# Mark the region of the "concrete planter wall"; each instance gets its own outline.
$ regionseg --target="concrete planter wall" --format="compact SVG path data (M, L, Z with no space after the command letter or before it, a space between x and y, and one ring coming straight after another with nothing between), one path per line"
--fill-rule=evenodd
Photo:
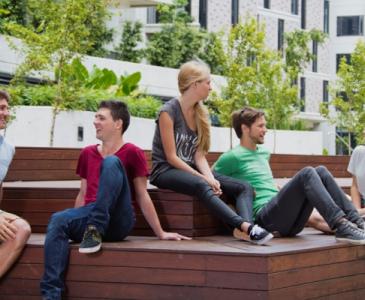
M52 118L52 108L39 106L19 106L14 108L16 117L9 125L6 131L6 137L8 141L17 146L49 146L51 122ZM95 132L93 124L94 112L65 111L59 113L56 119L54 141L54 147L80 147L99 142L95 137ZM276 130L276 150L273 149L274 141L274 132L269 130L265 139L265 146L273 152L277 153L296 154L322 154L323 144L322 132L304 131L294 131ZM155 125L155 120L132 117L131 124L125 135L126 140L134 143L143 149L151 149ZM211 151L217 151L222 152L230 149L230 129L213 127L212 130L212 142ZM232 129L233 139L232 137L233 147L239 143ZM83 133L83 139L79 141L79 133L80 129Z

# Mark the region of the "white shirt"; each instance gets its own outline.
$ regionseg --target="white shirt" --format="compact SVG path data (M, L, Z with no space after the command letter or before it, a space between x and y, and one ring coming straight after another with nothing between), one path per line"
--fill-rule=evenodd
M15 149L12 145L7 143L4 139L0 134L0 183L3 181L7 173L8 169L9 166L15 153Z
M356 178L358 189L362 198L365 199L365 146L363 145L358 145L354 150L351 156L347 171L354 175Z

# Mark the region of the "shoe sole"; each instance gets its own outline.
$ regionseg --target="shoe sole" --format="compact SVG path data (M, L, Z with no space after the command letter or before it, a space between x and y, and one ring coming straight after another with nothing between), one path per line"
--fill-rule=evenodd
M273 234L270 233L262 239L258 241L252 241L249 237L249 235L244 232L239 230L240 229L235 228L233 232L233 235L236 239L245 241L257 245L263 245L273 238L274 237Z
M338 241L346 242L356 245L365 245L365 239L363 240L354 240L346 238L340 238L336 237L335 239Z
M94 247L86 248L79 248L79 253L87 254L94 253L98 252L101 248L101 244L98 245Z

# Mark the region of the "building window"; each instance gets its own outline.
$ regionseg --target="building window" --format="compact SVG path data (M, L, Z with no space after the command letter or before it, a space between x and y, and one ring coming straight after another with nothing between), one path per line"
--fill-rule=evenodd
M232 0L231 3L231 21L232 25L236 25L239 21L239 0Z
M206 28L207 28L207 15L208 5L207 0L199 0L199 22L201 27Z
M363 16L339 16L341 17L337 17L337 36L348 36L359 35L363 35Z
M264 8L269 9L270 9L271 5L270 1L271 2L270 0L264 0Z
M351 63L351 54L336 54L336 72L338 72L340 63L342 58L344 57L346 59L346 63L349 64Z
M324 80L323 83L323 101L324 103L328 103L329 101L329 95L328 86L329 82L326 80Z
M326 0L324 2L324 26L323 31L328 34L329 32L329 13L330 15L329 6L329 2L330 1Z
M313 40L312 43L312 52L313 56L312 65L312 70L313 72L317 72L318 64L318 42Z
M300 111L303 112L305 111L305 95L306 97L305 93L306 85L305 79L306 78L302 77L300 79Z
M155 24L159 23L159 14L156 8L157 7L147 7L147 24Z
M291 13L297 15L298 15L298 10L299 12L298 7L298 0L291 0Z
M278 50L282 52L283 51L284 43L284 20L282 19L278 19Z
M301 0L301 28L304 29L306 28L306 0Z

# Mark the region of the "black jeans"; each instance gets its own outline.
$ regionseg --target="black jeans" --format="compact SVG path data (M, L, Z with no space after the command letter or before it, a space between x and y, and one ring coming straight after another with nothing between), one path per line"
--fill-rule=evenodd
M352 222L356 222L360 217L356 209L335 181L331 173L323 165L315 168L311 167L305 167L294 176L279 192L276 196L261 209L257 215L256 220L258 224L271 232L278 232L282 236L293 236L301 232L315 207L331 228L334 228L339 219L344 217Z
M229 201L233 200L236 208L237 213L230 208L227 204L216 195L214 193L210 185L203 179L199 177L182 170L176 169L170 169L161 174L151 183L160 188L172 190L179 193L195 196L201 201L203 202L208 209L223 221L233 227L239 228L243 222L253 223L252 214L253 189L248 183L213 172L215 179L219 181L223 192Z

